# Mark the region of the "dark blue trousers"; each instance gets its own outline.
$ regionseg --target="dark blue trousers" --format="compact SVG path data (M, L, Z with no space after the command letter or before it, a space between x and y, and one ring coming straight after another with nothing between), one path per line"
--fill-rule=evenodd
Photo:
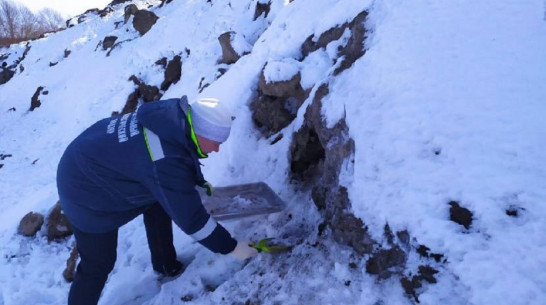
M80 261L77 267L75 277L70 289L68 299L68 305L96 305L103 289L109 274L112 270L116 261L117 253L118 230L100 234L83 232L73 226L78 251L80 255ZM172 221L160 205L156 203L145 210L143 214L153 268L156 272L163 273L172 269L176 264L176 254L173 243L172 226Z

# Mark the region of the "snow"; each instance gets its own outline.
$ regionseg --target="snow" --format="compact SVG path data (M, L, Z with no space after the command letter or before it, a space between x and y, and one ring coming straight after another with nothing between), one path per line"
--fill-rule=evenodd
M279 82L283 81L287 81L293 78L299 71L299 62L292 58L288 58L277 61L269 61L264 68L264 76L266 83Z
M253 21L256 0L230 2L176 1L159 8L160 1L132 1L142 9L151 3L159 21L142 38L129 22L123 26L123 4L103 20L95 15L79 25L30 43L31 48L14 77L0 88L0 154L13 155L0 161L0 305L31 304L65 304L69 286L61 276L74 239L48 244L44 227L34 239L16 235L18 222L30 210L46 214L58 200L55 181L56 167L61 154L73 138L97 120L121 109L136 86L128 78L133 75L150 85L160 86L164 74L155 61L180 55L183 63L181 80L164 92L163 98L215 96L227 103L237 113L230 139L204 163L203 173L215 186L261 181L268 183L289 206L286 212L223 223L236 238L255 240L270 236L296 247L289 253L276 256L261 254L247 263L212 253L175 228L175 247L187 269L179 278L159 286L152 270L144 229L140 217L120 229L117 261L99 304L179 304L184 296L187 304L242 304L258 300L263 304L411 304L396 276L382 282L364 271L366 258L360 259L347 247L317 236L317 227L322 221L307 192L298 191L288 179L291 136L301 126L304 113L320 84L329 83L329 94L323 98L323 117L330 127L344 117L355 145L354 163L345 164L339 182L348 188L354 214L362 219L375 240L384 241L383 228L387 222L393 231L408 230L415 244L425 245L448 260L446 264L432 263L410 251L406 269L414 274L420 264L435 264L438 283L419 290L421 304L546 304L546 205L546 165L544 117L546 113L546 25L543 1L529 0L433 2L422 0L346 1L320 0L272 1L270 13ZM264 67L267 82L286 80L300 72L304 89L311 89L310 97L299 110L297 120L281 131L283 138L274 145L254 128L248 106L255 94L259 75ZM299 61L301 44L309 37L350 21L363 10L368 9L366 54L338 76L332 77L338 49L351 35L347 29L341 39ZM220 65L221 51L217 38L226 31L235 31L237 51L250 52L233 65ZM473 224L468 230L449 220L449 204L452 199L473 212ZM0 50L11 55L5 60L8 67L24 54L24 44ZM112 34L124 42L107 54L98 43ZM40 96L41 106L29 113L30 99L39 85L49 92ZM508 208L518 208L518 218L506 215ZM199 93L200 81L211 85ZM220 78L218 68L228 69Z

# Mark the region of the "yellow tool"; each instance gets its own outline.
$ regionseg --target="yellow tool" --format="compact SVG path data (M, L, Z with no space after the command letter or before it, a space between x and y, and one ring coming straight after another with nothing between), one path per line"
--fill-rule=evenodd
M269 243L274 238L265 238L255 243L250 244L250 246L256 249L259 253L264 252L273 254L276 253L289 250L293 247L292 246L284 245L273 244Z

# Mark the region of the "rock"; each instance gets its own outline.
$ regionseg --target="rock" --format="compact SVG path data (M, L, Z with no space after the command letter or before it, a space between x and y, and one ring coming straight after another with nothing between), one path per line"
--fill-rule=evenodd
M262 3L258 1L256 5L255 13L254 16L253 20L255 20L259 18L262 14L264 14L264 18L267 18L268 13L269 15L271 3L270 2L264 3Z
M159 100L162 96L158 88L154 86L148 85L139 80L134 74L128 79L133 82L137 87L128 97L125 105L121 113L122 115L128 113L135 111L141 98L144 103Z
M6 68L2 67L0 73L0 85L7 83L13 77L15 73L16 72L9 69L4 69Z
M434 274L438 273L437 270L429 266L424 266L422 265L418 267L419 271L419 275L411 277L401 277L401 284L407 294L412 297L418 303L420 303L418 296L418 289L423 288L423 280L429 283L435 283L438 281L434 278Z
M140 34L141 36L145 34L149 31L159 18L152 12L145 10L138 10L138 11L134 13L133 26Z
M232 45L232 39L235 35L235 32L230 31L232 32L227 32L220 35L218 39L220 43L222 50L222 58L221 63L230 64L232 64L238 61L241 55L236 52Z
M68 236L72 235L73 231L68 219L62 212L60 203L58 202L54 207L47 219L47 234L49 243L50 241L62 239Z
M401 284L405 292L414 299L416 303L420 302L418 298L418 296L416 290L422 287L421 280L417 277L415 277L411 278L411 280L407 277L402 277L401 280Z
M266 66L262 71L259 78L258 90L258 94L255 100L251 103L252 115L254 123L259 127L265 136L269 136L278 132L290 124L295 119L299 108L308 96L308 93L300 86L301 77L301 73L296 73L290 80L273 82L266 82L265 73Z
M120 4L131 1L132 0L112 0L114 1L110 2L109 6L112 6Z
M310 35L301 46L301 51L303 58L307 57L311 53L319 49L324 48L331 42L335 41L340 39L348 24L343 25L334 27L321 34L315 42L315 35Z
M71 51L67 49L65 49L64 54L64 58L67 58L71 53Z
M334 212L334 214L330 220L330 227L332 230L334 239L338 242L352 247L358 255L362 255L371 253L375 244L376 244L371 238L362 220L347 212ZM346 195L346 190L339 190L335 193L333 195L338 197ZM343 199L348 201L348 197ZM344 189L342 186L340 189ZM343 204L349 204L347 202ZM327 213L331 211L327 211Z
M160 7L165 6L163 5L168 4L174 0L161 0L161 2Z
M252 111L252 119L257 126L263 129L262 133L268 136L278 132L290 124L296 116L286 109L285 104L286 99L261 95L256 100L251 103L250 107Z
M437 279L433 276L439 272L439 271L429 266L426 266L422 265L418 267L420 277L425 280L429 283L437 283Z
M93 8L89 9L82 14L83 15L92 14L96 14L97 16L100 12L101 11L97 8Z
M455 222L463 226L467 229L469 229L471 225L472 221L472 217L473 215L469 210L465 208L460 206L458 202L454 201L450 201L449 204L451 206L450 211L450 219Z
M514 217L516 218L520 216L520 211L522 214L525 210L526 209L519 207L515 206L511 206L505 210L506 215L511 216L509 217Z
M423 245L421 245L417 248L416 252L421 256L425 258L432 258L437 262L441 262L444 257L443 254L435 253L430 252L430 249L427 247ZM445 262L446 260L442 261Z
M79 24L87 20L89 18L85 15L81 15L79 16L78 16L76 25L77 24ZM68 27L74 26L72 25Z
M386 223L384 227L384 236L387 241L388 244L392 246L394 243L394 235L388 223Z
M290 146L290 172L291 178L311 186L312 190L312 199L323 217L325 222L331 229L334 238L337 242L349 245L354 249L356 253L362 255L371 253L377 243L370 237L365 225L361 220L349 212L352 205L348 197L347 189L339 186L339 174L343 165L351 166L351 157L354 153L354 142L348 135L348 128L343 119L330 128L328 128L322 118L321 109L322 99L329 94L328 84L323 84L317 90L311 104L307 109L304 118L304 122L300 130L293 134Z
M167 58L165 57L161 58L161 59L156 61L155 64L158 65L162 66L165 70L166 69L168 62Z
M124 9L124 24L126 24L131 16L135 14L138 10L138 7L134 4L129 4L131 5L127 5Z
M167 66L164 74L165 78L161 85L161 90L166 91L173 83L177 83L180 79L181 77L182 67L181 56L177 55L167 64Z
M291 153L290 167L292 175L300 180L311 180L316 174L322 170L322 166L324 162L326 152L325 151L315 130L308 128L303 128L294 134L290 149Z
M293 76L290 80L274 82L266 82L263 70L259 79L258 88L261 90L262 94L277 97L293 97L303 102L306 98L306 94L301 85L301 75L299 72Z
M353 19L349 25L349 29L351 30L351 36L348 41L346 45L339 52L339 56L344 58L341 64L334 72L333 75L335 76L351 66L357 59L361 57L365 54L364 41L366 37L366 30L364 26L364 23L367 17L367 12L363 11Z
M365 54L364 41L366 37L366 30L364 24L367 17L367 12L363 11L356 16L350 23L346 23L342 25L334 27L321 34L317 40L314 35L309 36L301 46L301 52L303 59L311 53L319 49L324 48L333 41L339 40L347 29L351 31L351 36L344 47L339 48L338 54L338 58L342 58L342 62L336 69L333 74L335 76L351 66L356 60Z
M128 80L133 82L133 83L138 86L142 83L141 82L135 75L131 75L129 79Z
M39 99L38 99L41 92L44 88L45 87L39 86L35 92L31 99L31 105L29 110L32 111L37 108L41 106L41 103Z
M397 231L396 235L400 243L404 248L409 249L410 247L410 236L408 231L407 230Z
M102 44L103 50L107 50L107 49L112 47L115 43L118 37L114 36L106 36L103 41Z
M162 95L159 91L159 90L160 89L155 86L148 85L143 83L139 86L139 94L143 99L144 102L147 102L156 101L160 99Z
M139 89L137 89L131 93L128 97L123 109L122 109L121 113L117 113L116 115L124 114L134 112L137 108L138 105Z
M101 17L105 17L114 11L112 8L107 6L103 10L99 11L99 16Z
M404 266L407 259L406 253L397 246L394 246L393 248L386 250L381 250L373 255L366 263L366 272L377 275L382 279L386 279L396 272L391 269L400 269Z
M316 185L316 186L312 188L311 197L315 205L319 211L323 210L325 209L327 204L326 199L327 190L324 186L320 185Z
M188 294L186 295L181 297L181 301L184 302L190 302L192 301L194 297L190 294Z
M38 213L30 212L24 216L20 222L18 229L18 233L25 236L35 236L35 235L41 228L44 222L44 216Z
M69 257L67 260L66 264L66 268L63 272L63 277L68 283L73 282L75 276L76 268L76 263L79 256L79 252L78 252L76 244L74 242L74 245Z

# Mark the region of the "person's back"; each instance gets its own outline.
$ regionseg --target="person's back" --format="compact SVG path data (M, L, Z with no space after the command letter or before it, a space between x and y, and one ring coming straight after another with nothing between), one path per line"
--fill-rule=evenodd
M157 201L154 192L156 187L153 166L144 134L144 127L139 118L145 122L148 136L156 131L162 139L162 148L172 156L187 165L188 171L195 173L194 178L183 182L194 185L203 180L198 164L197 157L187 145L185 120L178 113L184 100L172 99L143 105L136 112L101 120L87 129L69 145L60 163L58 177L61 196L60 200L64 211L74 221L74 225L89 232L104 232L120 226L142 212L142 208ZM106 220L103 212L120 212L110 215ZM75 187L77 184L90 184L94 187ZM62 179L69 179L71 183L63 183ZM98 222L97 217L102 218Z
M57 183L61 205L73 228L81 259L69 295L68 304L89 305L97 303L109 273L113 269L116 258L118 228L142 213L154 269L158 273L165 276L175 275L183 271L183 266L177 259L172 240L172 220L186 233L213 252L224 254L232 253L236 257L244 259L258 253L245 242L238 242L207 213L202 204L195 186L211 186L203 179L197 155L205 157L207 152L218 151L219 144L228 139L231 122L230 114L219 108L217 99L199 100L194 110L184 98L152 102L142 105L137 112L101 120L86 130L69 145L60 161L57 174ZM192 111L194 116L195 133L192 123Z

